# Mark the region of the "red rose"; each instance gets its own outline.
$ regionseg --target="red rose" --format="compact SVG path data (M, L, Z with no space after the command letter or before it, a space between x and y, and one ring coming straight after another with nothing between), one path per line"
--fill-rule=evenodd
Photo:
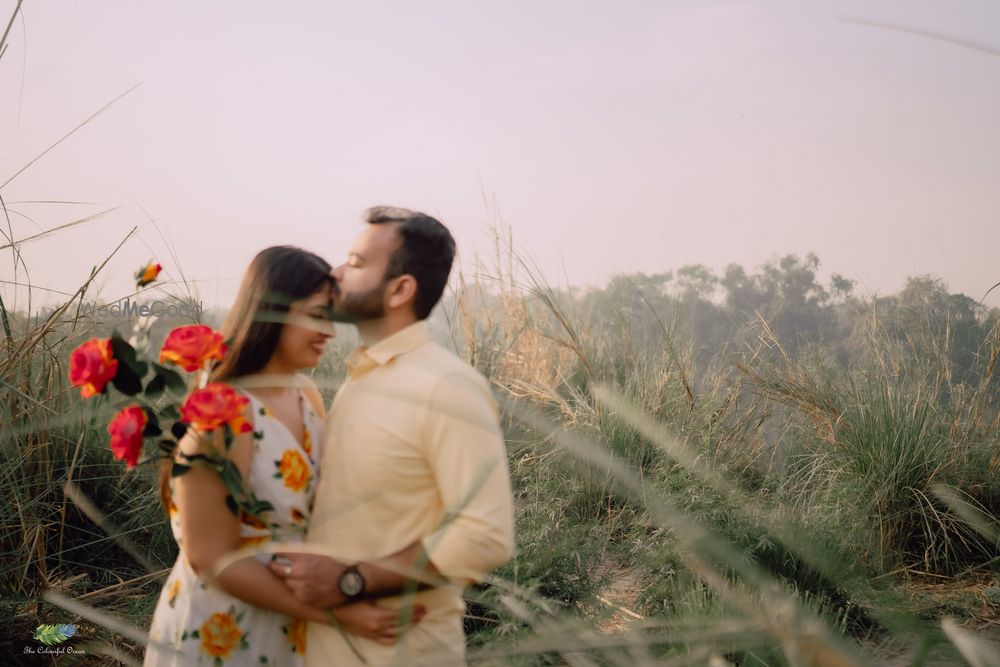
M172 330L166 339L160 353L159 359L161 363L170 362L182 367L186 371L191 372L203 367L205 361L212 359L221 360L226 350L222 335L205 325L190 325L179 327Z
M81 397L88 398L103 392L108 382L115 377L119 361L113 357L110 339L101 339L93 338L80 345L70 355L70 381L72 385L81 387Z
M224 424L228 423L234 433L244 433L252 430L252 426L243 416L243 411L250 401L226 383L209 383L205 387L198 389L191 394L181 408L181 416L182 420L203 431L210 431Z
M144 430L148 420L145 410L139 406L129 406L118 412L108 425L107 429L111 437L110 445L115 458L126 461L127 467L131 468L135 466L142 448Z
M154 282L162 269L161 265L157 263L151 263L142 267L136 272L135 277L137 283L137 287L143 287L148 284Z

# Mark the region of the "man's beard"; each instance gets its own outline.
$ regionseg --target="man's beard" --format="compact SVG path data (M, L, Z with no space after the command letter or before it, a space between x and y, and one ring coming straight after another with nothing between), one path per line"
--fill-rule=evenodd
M334 301L334 313L341 316L350 321L355 322L378 319L385 317L385 309L383 298L385 282L363 294L349 294L339 293Z

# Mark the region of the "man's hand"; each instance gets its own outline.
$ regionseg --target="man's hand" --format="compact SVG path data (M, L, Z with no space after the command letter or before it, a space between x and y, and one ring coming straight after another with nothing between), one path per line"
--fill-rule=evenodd
M331 612L339 624L349 633L374 640L386 645L393 645L401 634L408 629L400 624L407 620L411 627L420 622L427 610L422 604L415 605L407 614L402 610L380 608L370 601L362 601L338 607Z
M341 605L347 601L345 597L340 591L338 585L340 577L347 566L329 557L318 555L298 553L281 554L268 565L271 572L283 580L296 598L305 604L323 609L328 609Z
M296 598L304 604L323 609L336 608L350 600L339 589L340 577L349 566L326 556L301 553L279 553L269 565L270 571L283 580ZM428 559L420 543L416 543L388 557L371 562L357 563L358 572L365 581L363 598L379 598L441 585L449 583Z

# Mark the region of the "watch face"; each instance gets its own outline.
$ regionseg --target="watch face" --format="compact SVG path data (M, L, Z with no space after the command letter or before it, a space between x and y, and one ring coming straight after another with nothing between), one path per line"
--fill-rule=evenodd
M345 596L352 597L360 594L364 588L364 578L356 571L346 571L341 577L339 583L339 587L341 591Z

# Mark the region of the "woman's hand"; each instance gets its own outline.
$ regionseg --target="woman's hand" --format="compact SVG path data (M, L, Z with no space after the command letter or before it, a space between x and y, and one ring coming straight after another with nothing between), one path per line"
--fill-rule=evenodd
M403 630L400 626L402 615L402 610L380 608L370 601L360 601L332 609L332 613L340 625L349 633L374 640L386 645L393 645ZM413 607L410 619L410 626L417 624L426 613L426 607L418 604Z

